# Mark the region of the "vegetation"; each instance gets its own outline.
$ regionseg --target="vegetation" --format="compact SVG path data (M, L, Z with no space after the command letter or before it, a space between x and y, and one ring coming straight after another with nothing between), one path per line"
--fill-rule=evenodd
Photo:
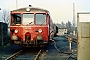
M10 22L10 14L8 10L2 10L1 14L0 12L1 18L0 20L5 23L9 24Z

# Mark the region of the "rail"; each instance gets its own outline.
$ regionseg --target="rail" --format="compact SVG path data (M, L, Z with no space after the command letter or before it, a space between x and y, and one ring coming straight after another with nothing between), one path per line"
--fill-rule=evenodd
M16 53L5 59L6 60L11 60L15 58L17 56L23 51L21 50Z
M34 59L34 60L38 60L39 57L42 50L40 50Z
M77 37L76 36L68 35L64 37L67 38L69 42L73 42L77 44L78 44L77 41Z

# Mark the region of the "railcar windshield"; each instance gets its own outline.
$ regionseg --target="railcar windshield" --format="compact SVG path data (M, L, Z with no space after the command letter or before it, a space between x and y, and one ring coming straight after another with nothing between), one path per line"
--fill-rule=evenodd
M22 20L22 24L25 25L30 25L34 24L34 14L23 14Z
M11 17L11 25L21 24L21 14L12 14Z
M36 14L36 24L45 25L46 23L46 14Z

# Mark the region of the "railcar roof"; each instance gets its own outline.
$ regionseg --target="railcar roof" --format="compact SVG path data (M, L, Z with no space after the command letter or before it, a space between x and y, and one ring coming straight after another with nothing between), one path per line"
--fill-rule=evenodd
M32 7L31 6L30 8L30 12L34 12L38 11L45 12L50 12L48 10L40 8ZM12 12L26 12L26 9L29 8L29 7L24 7L26 8L15 9L17 10L12 10Z

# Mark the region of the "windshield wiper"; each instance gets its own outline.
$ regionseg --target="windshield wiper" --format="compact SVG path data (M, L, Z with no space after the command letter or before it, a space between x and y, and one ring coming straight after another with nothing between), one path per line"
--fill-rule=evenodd
M46 21L44 20L41 25Z
M28 24L31 24L35 21L33 21Z
M30 22L29 24L33 23L34 22Z
M34 21L27 24L28 25L29 25L33 23Z

